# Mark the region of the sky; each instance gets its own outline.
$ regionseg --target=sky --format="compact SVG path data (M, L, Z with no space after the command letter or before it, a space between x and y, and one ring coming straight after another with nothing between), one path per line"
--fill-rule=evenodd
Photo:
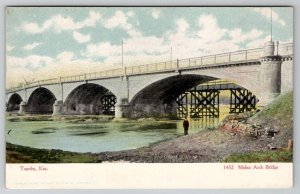
M80 7L6 7L6 57L7 87L15 86L25 81L32 81L63 76L102 71L102 70L122 67L122 40L123 42L123 50L124 66L128 66L152 63L192 57L196 57L213 54L244 49L262 47L264 43L271 39L271 8L267 7ZM289 7L272 7L272 39L281 43L293 42L293 9Z

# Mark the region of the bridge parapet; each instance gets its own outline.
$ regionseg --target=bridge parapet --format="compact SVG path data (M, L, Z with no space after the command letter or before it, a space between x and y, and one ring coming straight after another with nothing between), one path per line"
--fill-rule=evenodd
M284 44L279 44L278 47L278 54L282 56L289 55L293 55L293 43L288 43Z

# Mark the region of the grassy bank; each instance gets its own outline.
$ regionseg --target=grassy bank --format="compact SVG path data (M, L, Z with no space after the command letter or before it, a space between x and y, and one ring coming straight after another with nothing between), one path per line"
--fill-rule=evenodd
M249 120L250 123L257 124L261 125L261 130L268 129L275 129L275 131L278 131L275 136L271 140L269 144L273 146L281 149L258 152L249 152L237 154L232 154L228 156L224 159L224 162L293 162L293 154L292 150L288 150L284 149L288 146L288 141L293 139L293 92L288 92L288 93L281 95L272 103L263 109L259 112L253 115Z
M80 123L95 122L93 123L102 122L107 122L111 121L114 117L113 116L99 115L61 115L57 116L47 115L17 115L19 116L12 115L8 115L7 114L6 119L11 122L28 121L64 121L72 123Z
M293 92L288 92L288 93L281 95L272 103L261 111L256 114L251 118L250 117L251 122L255 122L260 124L264 129L268 128L273 130L278 131L274 137L274 139L272 143L274 147L279 147L277 148L286 147L287 145L288 140L292 140L293 138Z
M261 111L252 117L252 119L258 119L269 118L280 119L284 121L290 121L293 115L293 92L288 92L288 93L278 96L278 98L274 100L274 102L267 106Z
M250 152L239 154L233 154L228 156L223 159L223 162L229 162L227 163L238 162L242 163L245 162L249 163L254 162L256 163L261 162L292 162L293 160L293 155L292 151L284 150L269 150L271 151L254 152Z
M6 162L9 163L91 163L102 162L97 160L97 157L92 155L93 154L85 153L77 153L51 149L52 150L43 149L39 149L23 146L16 145L8 143L6 143Z

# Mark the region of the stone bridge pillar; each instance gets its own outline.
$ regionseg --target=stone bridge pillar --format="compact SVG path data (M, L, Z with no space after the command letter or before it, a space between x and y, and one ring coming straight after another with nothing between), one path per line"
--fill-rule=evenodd
M24 101L23 100L20 104L18 113L21 114L25 114L26 112L26 107L27 103Z
M53 105L53 114L51 115L61 115L63 112L63 101L59 100L58 101L57 99Z
M117 104L115 106L115 118L126 118L130 117L130 109L131 107L128 101L128 98L122 98L117 100Z
M175 118L177 117L177 113L178 103L177 105L176 100L173 100L171 103L166 106L165 113L169 118Z
M281 83L281 57L276 55L275 57L274 52L274 41L270 41L264 44L264 55L260 60L261 64L260 79L261 88L260 89L260 99L259 104L263 106L267 105L268 104L274 100L280 93Z

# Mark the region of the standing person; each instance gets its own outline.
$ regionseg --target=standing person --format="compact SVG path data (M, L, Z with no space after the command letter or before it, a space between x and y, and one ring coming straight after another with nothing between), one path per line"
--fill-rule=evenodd
M187 118L187 116L185 116L183 123L184 131L184 135L188 135L189 126L189 122Z

